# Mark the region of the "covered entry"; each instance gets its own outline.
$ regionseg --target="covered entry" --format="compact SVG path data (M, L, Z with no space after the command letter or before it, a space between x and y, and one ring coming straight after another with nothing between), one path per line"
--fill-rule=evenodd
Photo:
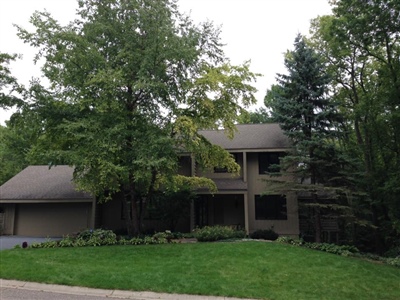
M194 223L195 227L211 226L216 225L232 226L239 229L245 229L245 203L243 194L217 194L213 195L205 194L200 194L198 198L194 203Z

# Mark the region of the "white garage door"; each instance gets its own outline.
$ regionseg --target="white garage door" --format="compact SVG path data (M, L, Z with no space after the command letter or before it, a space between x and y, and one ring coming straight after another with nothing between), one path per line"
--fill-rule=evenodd
M90 227L91 222L91 203L40 203L34 204L29 203L25 204L18 204L16 209L14 234L25 236L48 237L57 237L78 232L82 230Z

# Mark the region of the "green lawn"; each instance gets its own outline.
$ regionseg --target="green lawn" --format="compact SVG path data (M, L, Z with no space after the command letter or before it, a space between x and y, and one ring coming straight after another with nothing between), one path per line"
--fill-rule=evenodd
M115 289L210 295L271 299L394 299L400 299L400 269L393 267L369 262L354 258L337 256L332 254L276 243L250 242L212 243L174 244L139 246L116 246L44 249L15 249L0 251L0 278L13 279L60 284Z

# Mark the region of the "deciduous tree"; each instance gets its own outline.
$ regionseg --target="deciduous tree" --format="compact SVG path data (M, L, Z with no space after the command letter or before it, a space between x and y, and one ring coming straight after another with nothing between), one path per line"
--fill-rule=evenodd
M357 189L365 195L353 204L358 210L359 216L369 220L375 236L374 250L380 252L392 245L399 235L399 191L397 187L399 182L400 116L399 112L400 96L399 74L400 70L400 53L399 40L400 24L399 20L400 8L398 1L384 0L358 1L342 0L333 2L333 15L321 17L315 20L312 27L314 44L325 60L334 79L332 83L335 98L339 103L347 121L342 124L346 134L341 141L342 148L351 156L359 161L358 166L352 173L357 173ZM367 238L364 233L361 239Z
M181 184L212 186L212 181L203 178L176 176L179 151L193 152L200 167L209 167L222 164L232 171L238 171L238 166L226 151L210 143L197 133L199 129L225 128L231 137L234 132L234 125L243 108L255 102L254 94L255 88L250 84L257 75L249 71L249 63L233 67L224 55L218 29L208 22L197 25L187 16L180 14L175 0L79 0L78 19L63 27L46 12L36 12L30 19L36 31L30 32L20 27L18 35L26 42L39 49L36 58L45 60L42 70L43 74L50 82L50 88L46 89L38 84L31 87L32 103L26 109L39 116L45 133L33 153L39 156L44 155L51 164L69 164L75 167L74 179L81 188L93 193L105 201L122 191L124 206L131 206L132 218L126 214L128 234L138 234L142 229L142 222L148 201L161 186L177 187Z

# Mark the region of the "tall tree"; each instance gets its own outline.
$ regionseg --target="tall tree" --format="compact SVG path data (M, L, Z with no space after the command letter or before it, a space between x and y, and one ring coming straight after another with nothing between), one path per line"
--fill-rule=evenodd
M27 131L23 130L19 132L15 130L10 125L6 127L0 126L0 185L22 170L27 164L26 153L32 139L27 136L31 130ZM0 108L7 109L11 107L15 108L19 108L24 105L22 98L25 92L24 87L18 83L17 79L12 74L9 65L19 57L15 54L0 53Z
M254 111L246 111L241 114L239 120L237 121L241 124L255 124L272 123L273 121L268 111L265 107L261 107L259 108L258 108Z
M138 234L142 229L142 221L149 201L160 186L185 184L212 186L212 181L203 178L176 176L179 151L193 152L200 167L209 167L222 164L232 171L238 171L238 166L227 152L221 148L211 144L197 133L198 129L224 127L231 137L234 131L234 125L243 107L256 102L253 93L257 90L249 84L257 75L250 72L248 63L238 66L232 66L224 55L218 31L211 23L194 24L190 18L179 13L175 0L80 0L77 19L64 28L46 12L34 14L31 19L36 31L30 32L20 28L18 35L26 42L39 49L36 59L44 58L43 75L49 80L51 88L45 89L38 84L31 86L32 103L24 108L39 116L44 130L44 135L32 153L45 156L51 164L69 164L75 166L74 178L80 188L93 192L102 200L107 200L118 194L123 194L122 200L125 206L128 234ZM128 213L130 206L132 213L132 219Z
M15 77L11 73L9 66L10 63L19 57L15 54L0 53L0 108L6 109L15 106L19 106L23 104L23 103L19 96L24 90L23 86L20 85Z
M365 194L356 204L365 218L370 219L375 232L375 250L381 251L390 246L400 233L399 221L400 213L398 184L399 180L400 118L399 110L400 90L399 86L400 58L399 36L400 28L400 5L398 1L386 0L356 1L343 0L333 2L333 15L316 19L313 24L313 41L329 65L330 72L334 75L334 97L341 102L341 106L346 115L347 122L343 124L348 134L342 142L343 148L360 161L359 168L358 189Z
M330 179L325 172L330 168L332 156L332 141L337 135L336 126L339 116L336 106L330 99L328 90L330 78L321 59L314 50L306 42L303 36L299 35L295 38L294 50L286 53L284 63L288 74L278 74L277 79L278 84L274 86L267 92L266 103L270 106L273 119L280 124L285 133L293 143L294 151L283 159L285 171L291 173L298 179L294 181L307 183L301 187L292 185L293 190L300 189L309 193L313 204L315 220L315 238L318 243L321 239L321 217L319 205L319 195L324 185L328 185Z

